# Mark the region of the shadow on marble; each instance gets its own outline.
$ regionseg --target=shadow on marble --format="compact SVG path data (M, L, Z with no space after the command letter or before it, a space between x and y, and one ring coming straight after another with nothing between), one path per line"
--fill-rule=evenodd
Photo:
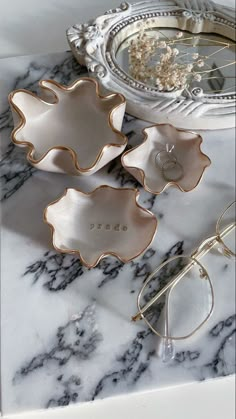
M93 188L93 182L86 180L86 187L83 179L72 177L67 177L63 175L58 175L52 174L48 175L44 173L36 171L26 183L25 187L18 190L11 196L9 200L7 199L2 206L2 225L7 229L16 232L18 235L26 237L42 247L49 250L52 249L50 232L47 225L43 221L43 213L46 206L51 202L59 197L66 187L76 187L86 191Z

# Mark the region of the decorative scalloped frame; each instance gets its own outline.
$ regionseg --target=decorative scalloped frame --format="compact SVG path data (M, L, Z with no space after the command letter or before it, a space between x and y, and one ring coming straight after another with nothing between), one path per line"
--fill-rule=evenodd
M150 19L152 26L176 28L194 33L208 32L218 34L235 41L235 9L220 5L211 1L191 0L172 0L162 1L148 0L133 4L123 3L117 8L108 11L103 15L85 24L76 24L67 30L67 36L70 47L75 57L81 64L86 65L90 73L97 78L105 89L122 93L127 98L127 112L134 116L155 123L170 123L179 128L188 129L218 129L234 127L235 123L235 92L224 94L204 94L201 88L194 88L187 98L178 93L161 93L154 87L148 86L135 80L122 70L117 63L115 56L118 47L126 38L137 31L137 24L144 19Z

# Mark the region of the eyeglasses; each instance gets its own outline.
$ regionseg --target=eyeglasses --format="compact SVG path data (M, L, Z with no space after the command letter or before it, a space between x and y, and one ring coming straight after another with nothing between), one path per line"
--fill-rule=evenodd
M205 256L215 245L220 253L228 258L235 257L235 208L236 200L223 211L216 224L216 234L204 240L194 252L189 256L176 256L169 259L156 268L148 277L144 283L138 295L137 300L138 312L131 319L135 321L143 319L151 330L158 336L163 339L163 345L162 358L165 363L174 357L174 345L172 341L186 339L193 335L205 324L212 314L214 307L214 294L213 285L206 269L198 260Z

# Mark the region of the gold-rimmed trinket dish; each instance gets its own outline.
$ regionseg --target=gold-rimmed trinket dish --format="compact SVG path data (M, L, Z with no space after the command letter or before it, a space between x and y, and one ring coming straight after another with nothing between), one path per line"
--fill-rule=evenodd
M46 207L44 214L44 220L51 228L53 245L56 250L63 253L77 254L83 264L89 268L95 267L101 259L107 256L114 256L124 263L128 262L142 254L151 243L155 235L157 227L157 220L154 214L139 205L138 202L139 193L136 189L128 188L114 188L106 185L102 185L89 193L85 193L77 189L68 188L60 198Z
M174 186L185 192L193 190L199 183L205 170L211 163L210 159L201 150L202 137L198 134L194 132L178 129L168 124L161 124L148 127L143 130L144 138L143 143L126 152L122 156L122 163L125 169L130 173L138 180L145 190L153 194L159 194L170 186Z
M42 94L40 97L27 90L21 89L13 91L9 96L9 100L13 114L15 127L12 133L12 140L15 145L27 148L27 160L37 168L46 171L76 175L91 175L122 153L127 144L127 137L120 131L122 125L126 103L124 96L118 93L113 93L103 97L99 91L99 86L96 80L88 77L79 79L69 86L63 86L52 80L43 80L39 82Z

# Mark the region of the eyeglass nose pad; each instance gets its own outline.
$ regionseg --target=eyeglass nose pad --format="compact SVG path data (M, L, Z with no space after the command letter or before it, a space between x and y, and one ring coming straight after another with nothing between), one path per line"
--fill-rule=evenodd
M232 259L233 257L230 252L226 249L224 249L224 254L228 259Z
M206 273L205 269L200 268L199 271L201 280L202 279L207 279L208 278L207 271Z
M219 253L223 255L229 259L233 258L232 257L232 256L228 249L227 249L222 242L217 239L217 246L216 248L218 252Z
M221 253L229 259L233 258L232 257L232 256L228 250L222 245L222 249L217 249L219 250L217 251Z
M162 339L162 350L161 355L162 361L163 363L167 363L174 359L175 355L175 346L173 340L170 338L166 338Z

